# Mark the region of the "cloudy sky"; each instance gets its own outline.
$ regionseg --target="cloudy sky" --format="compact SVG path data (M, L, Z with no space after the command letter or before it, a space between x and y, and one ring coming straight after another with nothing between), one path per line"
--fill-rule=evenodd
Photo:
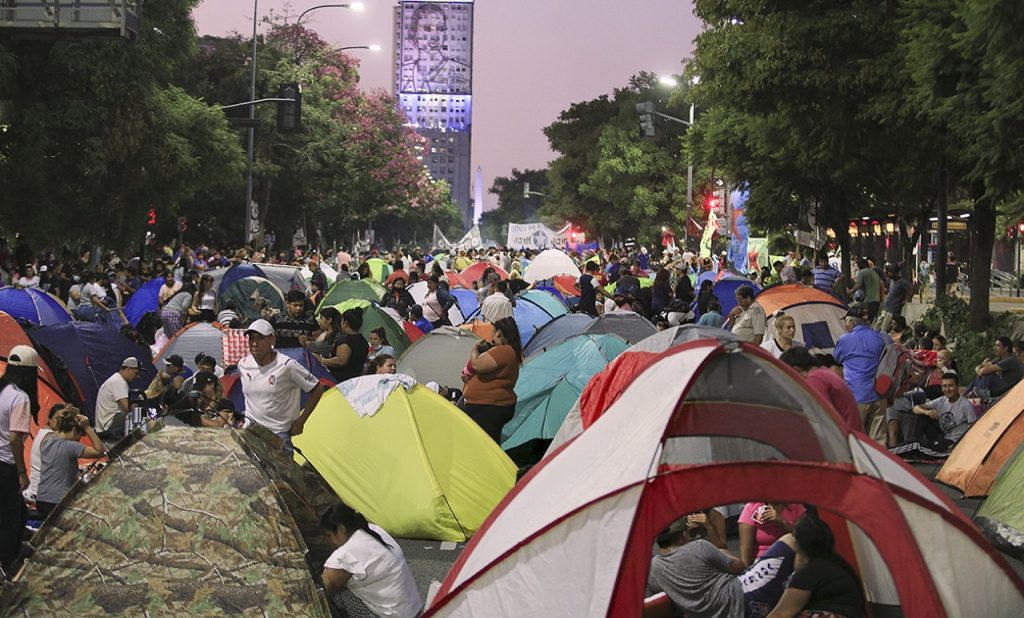
M474 11L473 118L473 167L482 166L485 188L489 188L494 177L510 175L512 169L542 168L554 157L541 130L573 102L591 99L625 85L629 77L643 69L660 74L681 72L681 61L691 53L693 40L701 28L689 0L477 0ZM360 13L338 8L322 8L308 14L303 22L334 46L380 44L384 52L353 51L361 61L361 85L366 89L382 88L391 91L392 8L395 0L364 0L365 11ZM253 9L252 0L204 0L193 13L200 35L224 35L235 31L251 34ZM259 16L290 14L294 17L307 8L330 3L323 0L258 0ZM484 197L487 209L496 207L496 197L488 194Z

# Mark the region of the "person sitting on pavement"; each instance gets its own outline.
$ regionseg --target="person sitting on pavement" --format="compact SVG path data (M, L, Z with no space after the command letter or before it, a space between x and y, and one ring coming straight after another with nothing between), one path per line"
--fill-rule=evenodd
M984 398L1001 396L1018 383L1024 374L1024 365L1013 352L1013 344L1009 337L999 336L994 344L995 360L986 359L975 368L976 377L967 389L969 393L973 393Z
M651 560L646 589L647 596L663 592L667 595L676 609L688 617L698 618L744 616L743 589L738 575L745 569L741 560L707 540L694 535L687 517L682 517L656 536L657 551Z
M917 422L908 429L903 444L891 450L896 454L905 455L915 450L920 451L931 457L942 457L956 444L977 420L977 410L972 402L960 393L957 373L948 372L942 376L942 390L943 396L913 407L911 411L915 416L911 418Z
M866 305L856 304L851 305L844 320L844 324L848 332L839 338L833 351L834 359L843 366L845 381L856 398L865 430L872 439L884 443L885 438L885 400L879 396L875 390L874 381L885 345L882 335L868 326L869 314Z
M287 311L282 315L274 316L270 322L277 334L277 348L290 348L301 347L313 339L320 329L312 313L306 309L306 297L300 290L290 290L285 297Z
M129 410L129 384L137 379L141 372L139 360L133 357L129 357L123 360L122 365L118 372L111 375L101 386L98 392L95 407L96 431L106 439L116 439L122 437L124 432L123 421Z
M862 618L865 604L861 583L854 569L834 551L835 540L831 529L816 516L810 514L798 520L792 532L797 546L796 569L780 599L767 618L791 618L799 616Z
M53 416L53 432L45 436L40 446L40 478L36 496L36 510L47 516L65 496L77 479L79 470L78 459L95 459L101 457L107 452L107 448L91 426L88 418L76 407L69 404L59 408L55 405L51 412ZM83 436L88 437L92 447L87 447L79 441Z
M328 539L338 547L325 561L322 579L326 596L345 611L344 615L359 616L373 615L400 618L413 618L419 615L424 605L411 570L398 543L381 528L367 521L364 516L340 501L326 510L320 518L320 528L326 532Z
M751 565L768 550L770 546L785 534L792 531L796 521L807 511L801 504L794 504L759 502L748 502L744 507L738 519L738 526L740 541L740 555L744 568Z
M193 378L192 389L186 392L179 401L169 407L168 414L163 417L166 425L175 425L216 428L235 426L238 419L232 402L224 397L222 384L211 371L198 371Z

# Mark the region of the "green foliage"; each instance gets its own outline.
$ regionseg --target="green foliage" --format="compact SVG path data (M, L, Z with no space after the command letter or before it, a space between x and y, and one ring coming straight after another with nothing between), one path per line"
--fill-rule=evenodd
M995 337L1004 332L1005 323L986 331L976 331L969 326L970 308L967 302L956 296L946 295L935 303L922 317L922 321L932 330L945 332L947 344L953 353L958 367L963 371L971 371L984 359L992 356Z

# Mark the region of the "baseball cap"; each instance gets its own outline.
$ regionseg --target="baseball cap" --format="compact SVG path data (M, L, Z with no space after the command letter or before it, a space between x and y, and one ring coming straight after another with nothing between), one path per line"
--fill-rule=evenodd
M200 371L195 375L194 384L195 389L200 390L206 386L217 382L218 381L214 373L207 371Z
M38 367L39 363L39 358L37 352L32 348L26 345L18 345L13 347L8 355L8 366Z
M862 318L866 316L868 312L867 306L863 304L859 303L855 303L850 305L845 317Z
M253 332L266 336L275 336L275 331L272 325L266 319L258 319L253 322L245 331L247 335Z
M183 367L184 362L183 358L179 355L175 354L168 357L165 361L165 365L170 366Z
M137 358L133 357L126 357L122 363L122 368L136 368L136 369L140 368L140 364Z

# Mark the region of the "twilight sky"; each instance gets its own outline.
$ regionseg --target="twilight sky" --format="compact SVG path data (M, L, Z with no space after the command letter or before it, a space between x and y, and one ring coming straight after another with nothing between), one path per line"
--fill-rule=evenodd
M512 169L543 168L554 156L541 130L572 103L598 97L626 84L629 77L643 69L660 74L681 72L681 60L691 54L692 42L701 27L689 0L477 0L474 10L473 107L473 168L483 166L486 210L496 207L496 196L485 193L496 177L509 175ZM366 89L383 88L391 92L392 9L396 0L363 0L366 8L361 14L340 8L325 8L309 13L302 22L334 46L380 44L384 50L377 53L360 50L351 52L361 60L361 85ZM252 33L252 0L204 0L193 13L199 35L224 35L233 32ZM259 15L289 13L294 17L307 8L330 3L324 0L258 0Z

